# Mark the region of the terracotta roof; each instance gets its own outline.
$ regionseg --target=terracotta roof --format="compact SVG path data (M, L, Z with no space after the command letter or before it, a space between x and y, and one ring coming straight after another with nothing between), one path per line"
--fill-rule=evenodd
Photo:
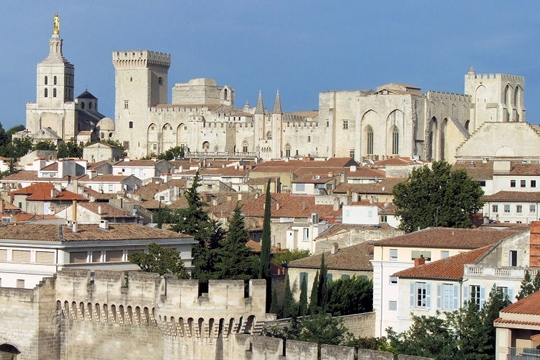
M159 163L165 161L165 160L131 160L125 161L125 159L117 162L113 164L113 166L118 167L154 167Z
M284 193L271 194L272 202L272 207L271 216L274 218L284 217L295 218L299 217L304 218L310 217L312 213L318 213L321 220L327 220L333 222L332 220L342 216L342 212L341 208L336 211L333 210L333 205L315 205L315 196L309 196L295 195ZM264 217L264 211L265 195L248 202L243 206L243 212L246 216L255 217Z
M452 170L456 170L461 169L466 171L467 175L476 180L488 180L493 178L493 162L491 161L486 162L480 161L457 161L453 166Z
M226 177L243 177L247 176L248 171L240 168L236 169L233 167L224 167L222 168L206 168L200 169L200 174L201 176L210 175Z
M539 176L540 174L540 164L534 164L528 163L524 164L520 162L518 163L514 162L513 164L512 162L511 170L509 175L514 175L535 176ZM497 174L500 175L505 175L503 174Z
M34 181L43 180L43 178L38 178L37 171L33 171L21 170L16 173L12 174L11 174L3 178L2 177L2 182L17 181ZM46 178L49 179L49 180L54 178Z
M433 279L456 280L462 279L464 272L464 265L469 264L474 264L482 258L487 253L493 248L492 244L484 247L443 259L407 269L393 274L395 276L402 278Z
M360 194L392 194L394 186L398 184L407 180L407 178L386 178L374 183L356 184L346 183L342 183L338 184L334 190L334 193L341 193L354 192Z
M41 171L58 171L58 162L55 162L51 164L44 167L39 170Z
M324 252L325 264L329 270L345 270L366 271L370 271L374 270L370 261L373 257L373 246L365 242L358 244L338 249L336 253L332 255L330 251ZM292 261L288 265L289 268L305 268L316 269L320 268L322 256L322 253Z
M105 219L110 218L134 218L138 217L131 212L123 209L118 208L108 203L104 202L88 202L84 203L79 203L78 205L98 215L99 208L101 207L101 212L100 216Z
M25 188L19 189L12 192L12 195L29 195L26 199L28 201L36 201L57 200L68 201L72 200L87 201L87 199L83 196L66 190L56 191L54 185L48 183L40 182L31 185ZM54 196L50 196L53 191L54 189Z
M78 180L87 183L95 182L96 183L105 182L109 183L114 182L118 182L118 183L132 176L135 177L134 175L113 175L111 174L95 175L91 180L88 174L86 174L76 179Z
M303 167L339 167L341 168L348 167L351 165L357 165L353 158L330 158L324 161L314 160L287 160L267 161L257 164L257 168L264 168L281 166L302 168Z
M513 191L501 191L491 195L484 195L483 200L487 202L491 202L495 201L502 202L540 202L540 192L535 192Z
M423 163L422 162L418 162L414 160L409 157L401 157L396 157L390 158L383 160L377 161L376 160L374 164L377 166L398 166L419 165L423 165Z
M494 322L496 324L518 325L533 326L540 326L540 320L539 322L527 321L518 320L508 319L497 318Z
M106 241L129 240L163 239L186 238L192 238L190 236L162 229L158 229L136 224L109 224L109 230L100 229L99 225L79 224L77 233L73 233L72 229L65 225L47 224L25 223L17 223L8 225L0 225L0 239L7 240L25 240L48 241Z
M331 224L331 226L323 232L318 235L314 240L316 241L324 239L344 233L348 233L352 231L358 231L381 230L395 230L385 223L381 223L380 226L355 225L349 224L345 224L338 223L334 224Z
M527 314L528 315L540 315L540 291L536 291L536 292L508 306L500 311L502 313Z
M176 187L181 189L185 189L187 181L185 180L175 179L169 181L165 183L161 180L154 182L150 182L134 191L134 193L140 195L142 200L154 200L154 195L171 187Z
M378 246L412 247L423 248L438 248L461 249L477 249L485 246L494 244L501 240L528 230L528 228L519 229L497 228L482 228L475 229L443 228L429 228L411 233L377 241L373 245Z

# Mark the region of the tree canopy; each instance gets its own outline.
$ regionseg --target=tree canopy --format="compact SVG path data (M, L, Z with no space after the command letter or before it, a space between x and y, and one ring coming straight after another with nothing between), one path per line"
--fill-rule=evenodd
M181 258L180 254L177 250L161 246L155 243L147 245L148 252L138 252L130 254L128 256L129 261L139 266L143 271L157 273L160 275L170 274L175 275L179 278L184 279L189 279L189 274L186 269L183 261Z
M478 182L470 178L464 170L452 170L451 165L444 161L434 162L431 168L426 165L420 168L414 169L408 180L395 186L393 190L393 201L397 208L395 213L401 220L400 228L406 232L411 232L429 227L446 227L467 228L473 226L472 217L483 205L482 197L483 192Z

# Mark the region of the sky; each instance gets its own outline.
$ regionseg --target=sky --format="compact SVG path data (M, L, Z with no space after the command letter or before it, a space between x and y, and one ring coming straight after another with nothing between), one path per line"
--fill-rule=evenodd
M277 90L279 91L284 112L318 109L318 94L323 91L373 89L390 82L405 83L419 87L424 91L433 90L456 93L464 93L464 76L471 66L479 73L500 73L524 76L526 119L531 123L540 123L540 0L506 1L447 1L419 0L351 1L247 0L220 1L210 0L100 0L84 1L62 0L19 0L2 2L0 14L1 33L0 42L0 122L6 130L13 126L25 123L25 103L36 101L36 65L47 56L53 16L58 13L61 20L60 34L63 39L63 54L75 67L75 95L87 90L99 99L99 111L114 119L114 69L112 63L112 51L149 50L169 53L173 56L168 79L170 100L171 87L176 83L184 83L194 78L214 78L219 86L228 85L235 89L235 106L241 109L246 102L254 106L261 91L266 108L272 109Z

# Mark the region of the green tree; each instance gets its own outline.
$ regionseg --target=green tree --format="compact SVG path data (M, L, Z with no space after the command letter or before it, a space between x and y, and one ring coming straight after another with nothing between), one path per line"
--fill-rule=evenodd
M292 317L297 315L298 310L297 309L297 305L293 297L292 291L290 285L290 280L288 275L287 273L286 277L284 293L283 308L283 317L286 318Z
M164 247L154 243L147 245L148 253L142 252L138 252L130 254L128 256L129 261L139 266L143 271L157 273L160 275L171 274L176 276L181 279L189 279L189 274L186 269L183 260L182 260L179 252L174 249Z
M83 145L81 144L76 144L72 138L70 141L59 144L58 149L57 156L59 159L64 158L82 158L83 154Z
M5 145L1 150L2 152L1 156L15 158L19 158L25 155L32 150L33 145L32 141L29 137L25 136L23 137L14 139L10 142Z
M102 143L104 143L110 145L111 145L117 148L122 152L121 157L126 157L127 155L127 151L125 147L121 142L117 140L107 139L103 139L99 141Z
M7 139L3 138L1 139L7 142L11 142L13 134L17 133L17 132L25 130L25 126L21 124L22 125L17 125L10 128L6 133Z
M286 249L286 250L273 254L271 261L272 264L279 266L283 266L284 263L288 263L292 261L310 256L309 250L291 249L293 250Z
M209 279L213 279L217 278L215 266L218 260L217 250L225 234L219 223L211 220L208 214L203 208L205 204L201 199L197 190L200 185L200 178L198 170L193 180L191 187L187 189L185 195L188 202L188 207L178 211L178 223L172 226L171 230L193 236L197 243L193 248L192 252L194 269L192 273L192 277L198 279L202 283L207 283Z
M320 271L319 276L317 295L317 306L321 312L326 312L326 301L328 285L328 272L327 267L325 263L324 253L323 252L321 259Z
M185 151L184 146L176 146L165 151L165 152L158 155L157 156L158 159L168 160L172 160L178 157L182 159L185 155Z
M56 146L53 142L49 141L40 141L33 145L33 150L56 150Z
M532 278L529 271L527 269L525 272L524 278L521 283L521 286L520 291L516 297L517 301L518 300L522 299L530 295L535 291L533 283Z
M398 334L390 328L386 330L390 345L397 353L402 354L427 357L442 360L451 360L456 359L457 349L453 332L439 312L436 316L412 316L413 323L409 329L402 333Z
M319 271L317 271L313 282L310 297L309 308L309 312L310 314L314 314L319 311L318 310L318 306L319 302L318 298L319 288Z
M393 189L394 203L397 207L396 214L401 220L400 228L408 233L429 227L447 227L468 228L472 226L472 217L483 205L482 197L483 193L479 183L470 178L463 169L452 171L451 165L444 161L438 161L432 163L432 168L425 166L413 170L407 182L397 184Z
M277 318L281 318L282 317L282 313L278 298L278 292L276 287L272 287L271 303L269 313L276 314Z
M245 223L241 205L237 203L228 229L225 241L223 241L217 251L218 257L218 261L216 264L216 269L219 279L239 279L246 280L256 278L259 270L259 259L246 244L250 240L248 231L245 226Z
M308 290L307 277L303 276L301 282L301 287L299 303L299 308L298 310L299 316L303 316L307 315L308 311L308 303L307 294Z
M271 246L271 199L270 186L271 182L268 180L266 191L265 205L263 223L263 229L261 241L260 269L259 274L259 279L267 279L267 282L270 278L270 268Z
M372 311L373 295L373 283L371 279L364 278L353 276L355 277L344 279L340 279L330 282L328 286L327 297L327 311L334 316L354 314Z

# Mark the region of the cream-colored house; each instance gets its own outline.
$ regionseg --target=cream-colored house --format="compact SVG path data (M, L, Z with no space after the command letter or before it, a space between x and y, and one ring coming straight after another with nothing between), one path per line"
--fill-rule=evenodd
M0 283L2 287L34 288L44 277L50 277L63 268L76 268L112 270L137 270L138 266L128 262L128 254L139 251L143 251L147 245L153 242L179 251L187 269L191 272L192 266L191 248L195 243L193 237L166 230L150 228L142 225L132 224L110 224L105 220L98 224L89 224L63 225L32 223L20 223L8 225L0 225Z
M402 318L398 316L396 306L403 303L403 290L407 296L407 304L409 303L410 289L401 290L395 274L414 266L415 261L425 261L426 264L487 246L491 246L502 240L527 232L528 228L520 229L483 228L475 229L429 228L415 232L374 242L373 272L374 290L373 308L376 315L376 321L375 336L385 336L387 327L391 327L398 332L406 330L410 324L403 320L409 319L406 310ZM424 305L427 306L427 299Z

